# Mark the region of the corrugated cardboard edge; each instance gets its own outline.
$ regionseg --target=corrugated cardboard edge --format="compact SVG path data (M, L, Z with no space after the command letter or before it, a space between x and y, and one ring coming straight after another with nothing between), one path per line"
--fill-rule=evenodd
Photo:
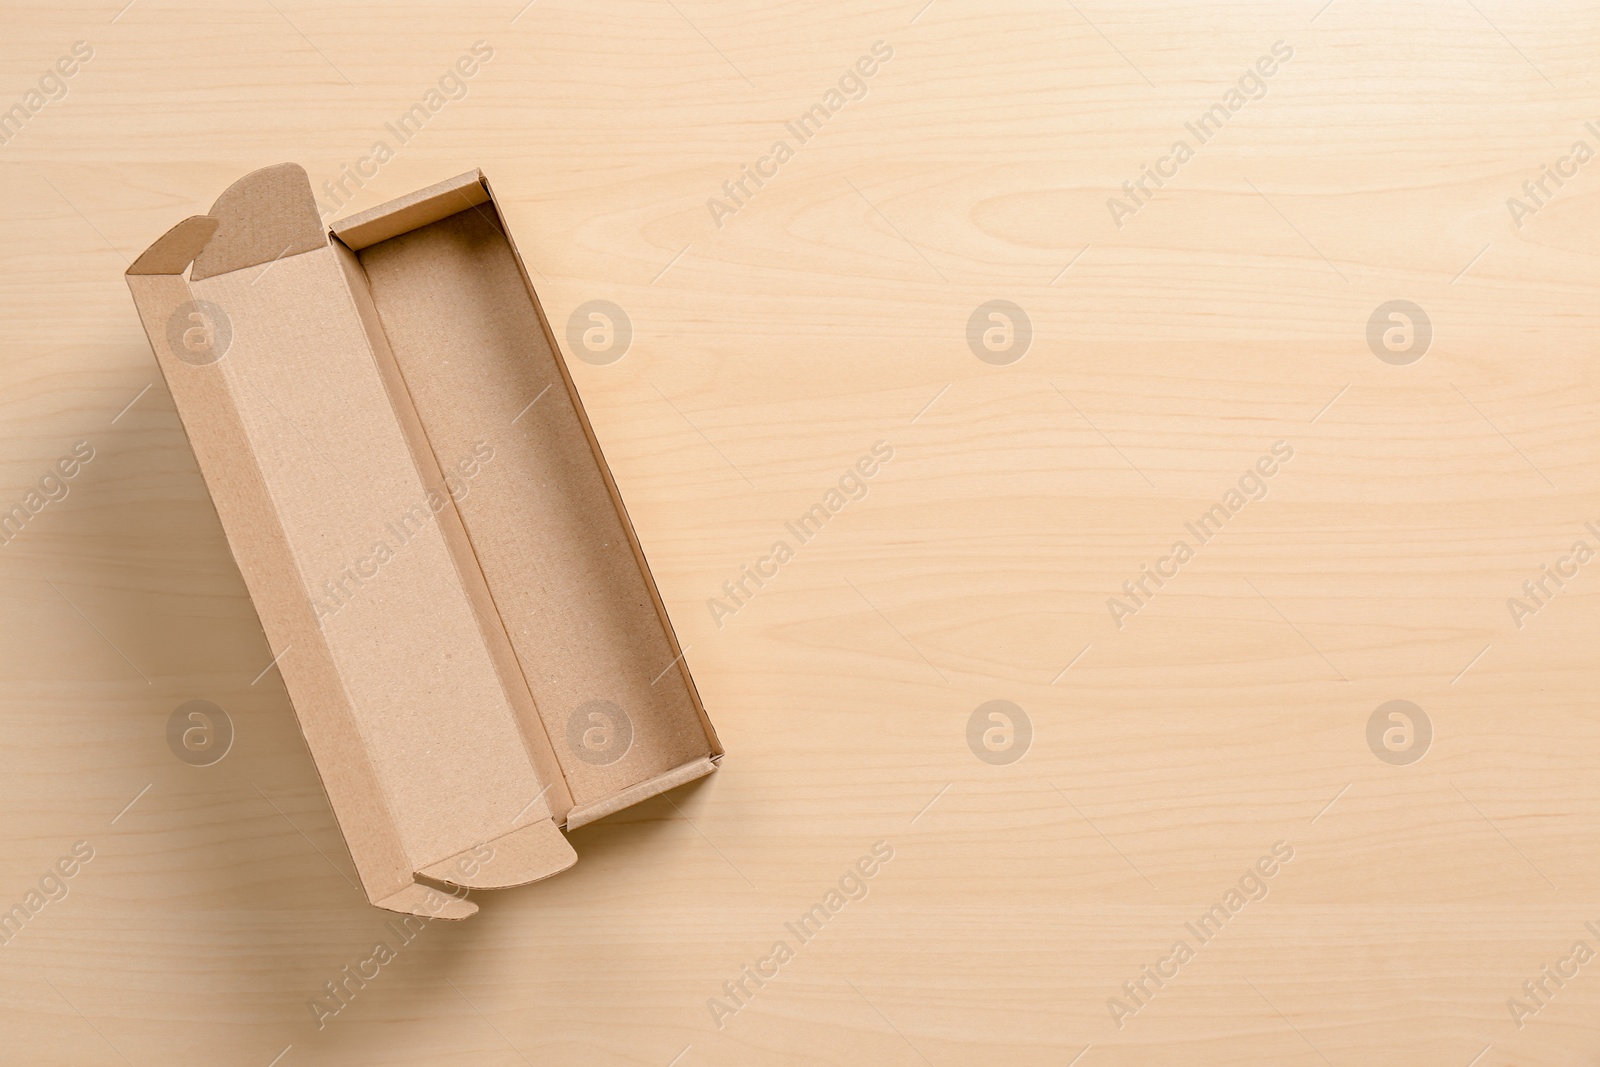
M570 831L598 820L623 809L709 774L718 768L713 757L702 757L607 797L599 802L569 811L565 827Z

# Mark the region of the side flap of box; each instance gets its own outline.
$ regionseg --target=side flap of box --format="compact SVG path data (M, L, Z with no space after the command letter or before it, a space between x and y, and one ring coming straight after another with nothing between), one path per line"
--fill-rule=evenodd
M466 888L503 888L531 883L554 875L572 866L577 860L577 854L555 823L549 819L541 819L418 871L426 878Z
M569 831L596 821L611 814L709 774L716 770L717 764L713 758L707 757L693 760L648 780L619 791L597 802L568 812L566 826Z
M216 232L219 222L214 216L203 215L185 218L155 242L131 264L126 273L131 276L160 275L182 275Z
M369 899L376 902L415 886L412 866L388 808L330 653L306 615L298 568L279 526L279 517L228 388L209 365L226 353L231 339L217 309L196 300L182 272L216 226L216 220L199 215L181 223L138 258L126 277L153 351L182 418L183 425L287 688L295 695L296 706L317 711L298 716L327 795Z
M421 227L467 209L487 203L489 196L481 171L473 170L335 222L332 227L333 233L353 251L359 251L389 238Z

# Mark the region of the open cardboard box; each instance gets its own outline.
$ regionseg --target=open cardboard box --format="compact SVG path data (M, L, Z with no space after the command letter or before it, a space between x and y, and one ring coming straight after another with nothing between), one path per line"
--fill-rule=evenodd
M142 253L126 276L370 902L394 911L463 919L477 906L434 886L504 887L546 878L577 861L563 832L713 771L722 753L568 369L482 174L475 171L324 227L305 170L289 163L251 173L222 193L209 214L185 219Z

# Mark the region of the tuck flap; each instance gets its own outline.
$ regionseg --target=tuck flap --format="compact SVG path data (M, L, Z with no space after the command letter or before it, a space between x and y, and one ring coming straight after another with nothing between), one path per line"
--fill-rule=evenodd
M371 901L378 907L404 914L410 914L424 917L456 920L468 918L479 910L477 905L466 899L465 895L457 896L420 883L411 883L396 893Z
M466 888L503 888L527 884L553 876L575 864L578 856L553 820L545 817L417 871L423 877Z
M182 274L215 234L220 222L214 216L197 215L185 219L173 227L157 240L128 267L126 274L131 276L152 275L175 275Z
M324 247L328 242L306 171L297 164L286 163L259 169L239 179L219 196L210 213L218 222L216 232L195 257L191 280L197 281Z

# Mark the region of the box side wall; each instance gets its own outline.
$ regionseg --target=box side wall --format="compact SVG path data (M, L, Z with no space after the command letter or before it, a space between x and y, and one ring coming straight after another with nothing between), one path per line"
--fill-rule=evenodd
M485 646L519 725L518 731L540 783L540 792L530 799L517 821L518 827L540 818L562 823L573 802L551 742L538 715L530 691L463 524L456 498L461 481L454 472L447 478L440 469L394 355L371 295L370 283L355 253L336 240L332 246L350 288L350 293L400 428L425 481L451 498L451 506L438 510L435 521L447 547Z
M588 806L716 752L671 634L661 619L652 584L639 559L514 254L491 205L476 207L368 247L360 255L384 329L440 465L455 482L462 518L569 785L575 805Z
M491 208L503 232L525 292L539 323L545 346L560 374L578 422L587 441L594 461L617 514L656 614L674 655L674 663L708 741L710 756L718 763L724 751L701 698L687 661L685 650L679 641L633 523L586 411L580 394L516 244L510 228L504 221L488 181L484 178L483 183Z
M429 485L398 422L335 252L328 246L257 269L225 273L192 284L195 296L223 310L231 324L231 348L212 368L221 377L261 476L295 571L279 596L303 598L317 625L413 871L512 830L520 811L545 788L529 759L504 678L496 667L437 516L454 506L443 488ZM290 690L306 718L322 714L314 696ZM338 773L336 754L314 750L323 774Z
M306 597L297 565L223 375L190 349L181 358L173 349L187 331L216 331L181 275L137 275L127 278L159 366L168 385L230 547L294 705L297 717L368 898L376 903L413 883L411 863L386 805L335 664Z

